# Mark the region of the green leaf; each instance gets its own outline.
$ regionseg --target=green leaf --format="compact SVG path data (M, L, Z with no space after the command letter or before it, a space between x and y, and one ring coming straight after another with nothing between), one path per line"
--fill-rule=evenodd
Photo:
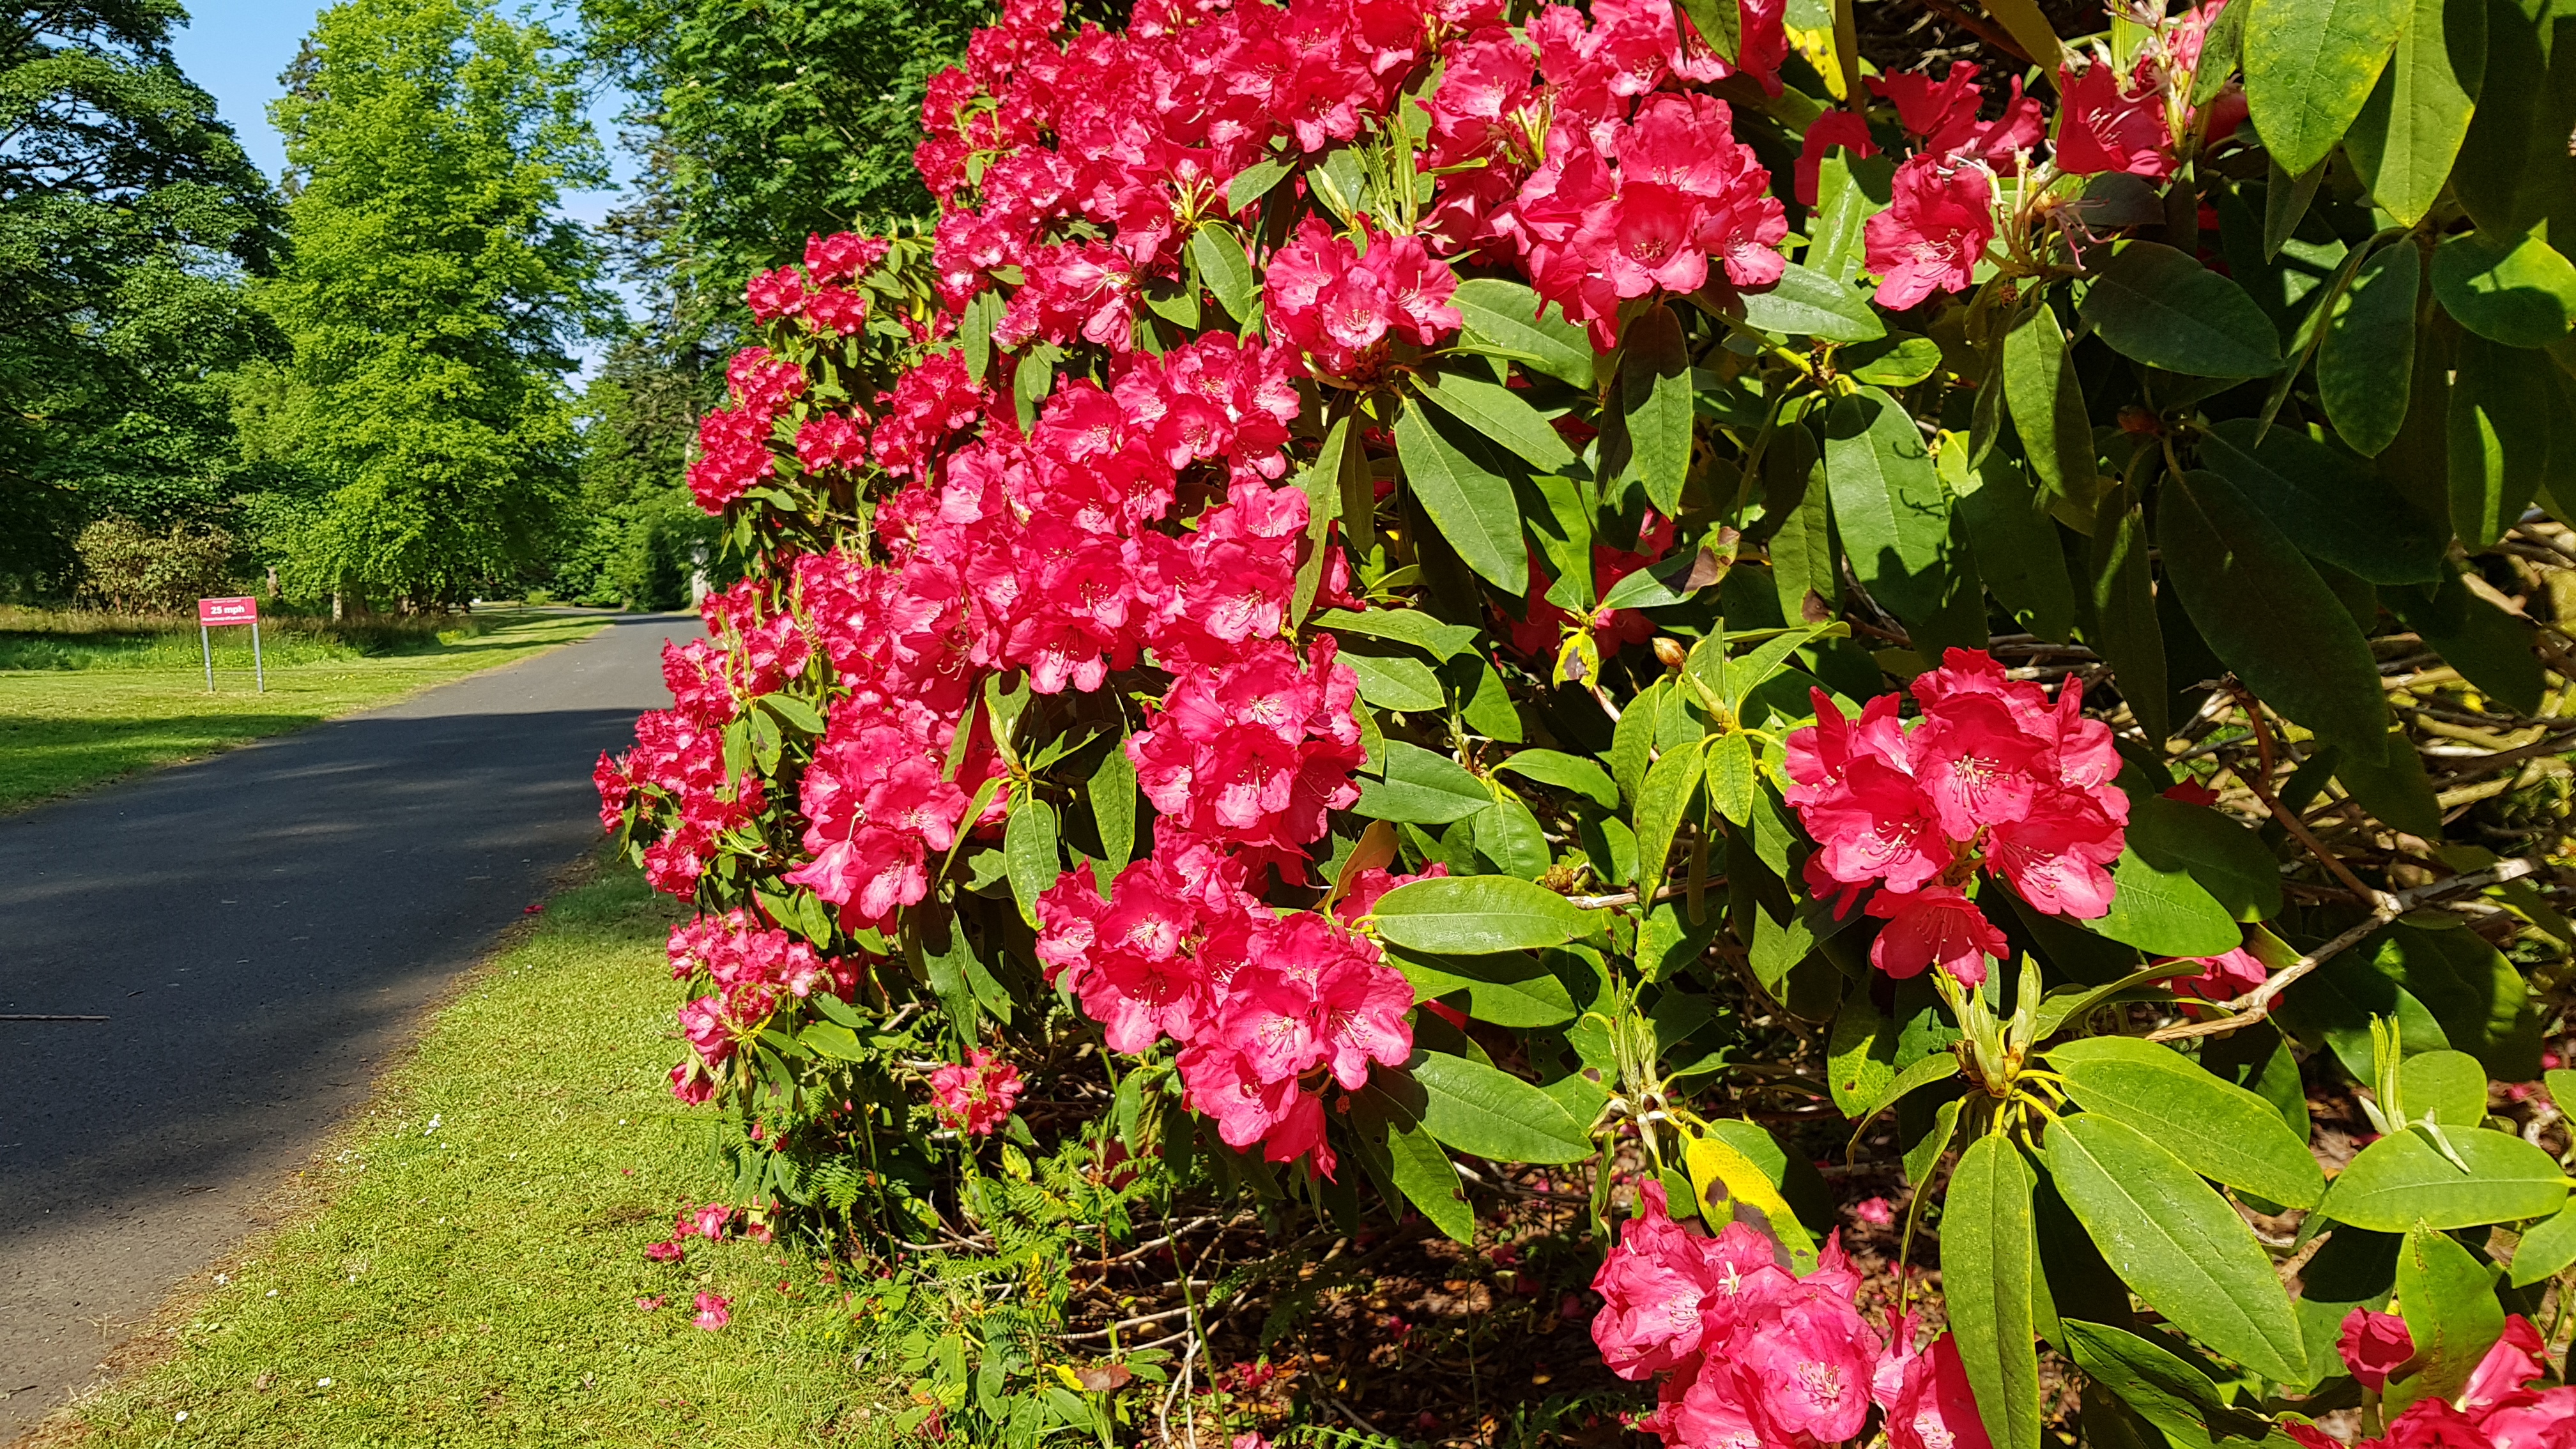
M2223 478L2205 471L2166 481L2160 506L2157 536L2166 570L2185 610L2216 655L2261 699L2301 725L2359 755L2381 741L2388 713L2375 658L2352 618L2284 534Z
M2468 331L2509 348L2542 348L2567 336L2576 313L2576 267L2537 234L2505 239L2477 232L2449 236L2435 249L2431 272L2433 293L2444 309Z
M2288 1206L2312 1207L2326 1190L2323 1176L2307 1145L2291 1134L2272 1105L2252 1092L2218 1078L2178 1052L2140 1039L2114 1036L2084 1039L2056 1047L2047 1054L2079 1105L2139 1129L2201 1175Z
M2355 754L2330 745L2320 754L2331 754L2332 774L2364 809L2379 820L2428 839L2441 836L2443 812L2413 742L2402 728L2393 726L2383 738L2385 756L2379 763L2365 763Z
M2371 583L2389 585L2434 581L2442 576L2447 533L2425 517L2367 466L2288 427L2261 428L2253 419L2233 419L2216 424L2201 443L2202 462L2307 553Z
M2576 1262L2576 1209L2563 1209L2527 1230L2521 1236L2512 1260L2510 1281L2514 1287L2521 1288L2552 1278Z
M2487 46L2484 4L2477 0L2413 0L2411 18L2394 51L2394 62L2381 75L2344 143L2373 200L2403 225L2412 228L2433 210L2469 128L2485 69Z
M2278 864L2256 833L2214 809L2149 794L2132 794L2126 840L2145 862L2159 869L2185 871L2239 921L2262 921L2279 914L2282 897Z
M2263 1420L2230 1405L2208 1373L2159 1344L2119 1327L2075 1319L2060 1321L2071 1355L2087 1377L2112 1391L2126 1407L2166 1434L2182 1449L2214 1449L2220 1442L2241 1442L2249 1448L2266 1437ZM2093 1428L2093 1416L2087 1413L2086 1428Z
M1527 548L1512 487L1481 440L1451 432L1417 405L1403 407L1393 431L1408 486L1442 536L1473 571L1509 595L1517 597L1526 589L1529 573Z
M2001 603L2033 634L2061 643L2068 639L2075 613L2073 588L2056 530L2021 464L2004 448L1990 450L1980 462L1969 463L1969 448L1954 442L1938 454L1941 475L1952 494L1957 515L1965 521L1983 581Z
M1803 335L1835 343L1867 342L1885 335L1886 325L1857 286L1789 261L1779 282L1765 289L1740 291L1746 324L1762 331L1787 336Z
M2446 419L2448 480L2451 522L2465 546L2473 553L2489 547L2520 520L2546 471L2557 396L2537 355L2507 349L2474 336L2459 339Z
M2242 43L2247 103L2255 125L2278 165L2295 176L2324 160L2362 111L2412 11L2410 0L2251 0Z
M2437 589L2392 589L2387 596L2388 607L2432 649L2480 691L2524 715L2540 714L2547 680L2532 647L2532 626L2469 588L2458 571L2444 568Z
M1008 815L1004 844L1005 867L1021 916L1031 927L1037 924L1036 904L1039 895L1054 884L1062 872L1057 823L1052 806L1025 796Z
M1265 157L1235 175L1227 186L1225 203L1228 213L1238 213L1262 198L1290 173L1294 163L1275 157Z
M2161 869L2141 856L2135 848L2126 845L2113 867L2113 899L2105 916L2083 923L2096 934L2159 956L2200 957L2216 955L2240 945L2242 935L2233 914L2182 868Z
M1495 1162L1551 1165L1581 1161L1595 1151L1586 1125L1540 1089L1488 1065L1441 1053L1418 1052L1409 1070L1427 1096L1421 1122L1431 1135L1450 1148Z
M1528 287L1516 282L1490 278L1476 278L1459 283L1449 302L1460 312L1464 337L1531 360L1530 365L1581 390L1593 388L1594 355L1586 329L1561 318L1549 319L1542 315L1544 304Z
M1897 1105L1904 1097L1925 1086L1957 1076L1960 1071L1959 1058L1947 1050L1936 1050L1902 1069L1887 1087L1865 1110L1853 1117L1854 1124L1853 1143L1857 1143L1860 1133L1881 1113Z
M2335 304L2317 355L2316 378L2321 402L2339 437L2361 454L2377 458L2399 436L2407 411L2416 348L2416 310L2422 280L2422 255L2411 238L2372 252ZM2248 486L2214 458L2208 463L2244 486Z
M1824 450L1833 514L1854 574L1874 598L1919 633L1941 614L1945 605L1973 574L1973 566L1955 540L1949 499L1911 414L1881 391L1862 389L1836 401L1826 419Z
M864 1045L850 1027L836 1022L819 1021L806 1024L797 1034L797 1043L817 1055L841 1061L870 1061L877 1055Z
M1731 66L1736 65L1741 49L1742 14L1736 0L1681 0L1682 8L1708 47Z
M1260 292L1242 238L1232 227L1219 223L1207 223L1191 237L1190 254L1207 289L1241 329L1249 328L1255 318Z
M1369 818L1420 824L1442 824L1462 819L1494 805L1493 793L1484 782L1444 756L1400 740L1388 740L1383 781L1364 775L1360 778L1361 796L1353 811Z
M2547 1153L2511 1135L2477 1128L2444 1130L2449 1143L2471 1170L2465 1173L2416 1133L2404 1130L2382 1138L2359 1152L2332 1184L2317 1210L2335 1220L2379 1232L2406 1232L2419 1221L2435 1229L2456 1229L2551 1216L2567 1204L2567 1181Z
M2492 1271L2451 1238L2420 1224L2409 1230L2397 1264L2396 1295L2416 1354L2413 1371L2403 1385L2390 1384L2391 1399L2451 1398L2465 1387L2474 1369L2505 1330L2505 1313L2494 1292Z
M1619 400L1630 450L1629 474L1641 483L1650 502L1666 516L1678 513L1680 496L1691 462L1693 438L1693 380L1679 320L1668 305L1655 304L1623 329Z
M961 355L970 377L980 385L988 374L992 358L991 331L1002 313L1004 302L997 290L985 289L970 300L959 326Z
M1756 786L1750 737L1739 730L1731 730L1716 739L1709 747L1705 770L1705 778L1711 804L1727 821L1741 827L1750 823Z
M1827 1047L1828 1087L1837 1110L1850 1117L1881 1094L1893 1080L1894 1023L1876 1007L1864 985L1849 990L1831 1026Z
M1425 956L1397 950L1388 956L1413 986L1417 1003L1464 992L1468 999L1467 1014L1477 1020L1515 1029L1532 1029L1558 1025L1575 1019L1579 1011L1562 980L1537 959L1522 953L1481 956Z
M2114 1270L2171 1324L2216 1351L2277 1381L2290 1381L2302 1374L2306 1353L2298 1323L2270 1259L2238 1213L2183 1162L2136 1129L2090 1112L2062 1119L2047 1130L2047 1159L2056 1187Z
M1430 613L1416 609L1369 609L1361 611L1333 610L1314 616L1313 624L1342 633L1392 640L1414 646L1441 660L1474 656L1480 634L1473 626L1443 624Z
M1416 659L1391 655L1375 655L1348 649L1337 655L1339 661L1350 666L1357 678L1359 696L1372 705L1401 712L1441 712L1447 707L1447 697L1431 668Z
M1595 916L1531 881L1509 876L1460 876L1420 880L1396 888L1380 898L1370 914L1384 940L1409 951L1463 955L1539 949L1563 945L1591 931Z
M1865 263L1865 223L1888 205L1892 193L1893 159L1885 156L1860 158L1836 147L1821 160L1818 172L1818 203L1808 222L1809 245L1803 259L1808 268L1838 283L1851 284Z
M1518 393L1509 388L1463 373L1418 372L1413 376L1419 394L1479 434L1498 443L1543 472L1564 472L1575 467L1576 457L1546 419Z
M2235 281L2212 272L2184 253L2160 243L2124 241L2093 278L2080 305L2081 315L2115 351L2153 367L2194 377L2243 378L2271 376L2283 366L2278 332L2253 299Z
M2090 618L2084 621L2087 641L2110 665L2121 693L2150 741L2161 743L2170 733L2165 646L2157 613L2143 509L2124 485L2104 497L2088 548Z
M2448 1049L2409 1054L2401 1064L2399 1077L2405 1117L2412 1122L2429 1113L2441 1124L2474 1128L2483 1125L2487 1113L2488 1079L2483 1065L2469 1053Z
M1108 870L1112 875L1124 867L1134 855L1137 779L1133 765L1120 745L1113 744L1087 782L1086 790Z
M1584 796L1607 810L1616 810L1620 802L1619 792L1609 773L1592 760L1550 749L1525 749L1515 753L1495 767L1496 773L1510 772Z
M2421 1000L2440 1023L2443 1042L2408 1040L2409 1051L2447 1044L2477 1057L2493 1079L2510 1082L2529 1081L2541 1068L2539 1015L2521 971L2483 938L2466 929L2425 929L2402 923L2388 928L2367 951L2370 968Z
M1729 565L1705 545L1627 574L1602 597L1598 607L1609 609L1667 607L1689 601L1707 588L1723 580Z
M2096 456L2085 400L2055 311L2043 301L2015 323L2005 339L2002 364L2005 398L2032 472L2045 489L2059 497L2080 498L2092 493Z
M2569 240L2566 208L2576 170L2565 145L2570 126L2571 65L2576 58L2554 48L2552 39L2565 17L2541 0L2491 0L2486 7L2486 70L2476 111L2452 174L2453 193L2480 229L2496 236L2518 236L2549 220L2562 242Z
M1955 1098L1942 1102L1935 1110L1933 1125L1903 1157L1903 1171L1906 1183L1919 1189L1928 1185L1955 1136L1956 1126L1963 1104L1962 1099Z
M1909 387L1930 377L1941 369L1942 355L1939 345L1928 337L1899 331L1871 342L1849 345L1836 354L1836 368L1845 376L1864 384L1889 388Z
M1704 761L1701 749L1695 743L1666 751L1645 775L1635 811L1635 837L1637 852L1637 876L1634 883L1641 894L1653 891L1662 881L1672 842L1701 783Z
M2031 1175L2019 1151L2006 1136L1988 1133L1968 1145L1952 1174L1941 1221L1941 1250L1948 1319L1988 1437L1996 1449L2036 1449L2041 1442L2042 1418L2035 1339L2033 1278L2036 1264Z

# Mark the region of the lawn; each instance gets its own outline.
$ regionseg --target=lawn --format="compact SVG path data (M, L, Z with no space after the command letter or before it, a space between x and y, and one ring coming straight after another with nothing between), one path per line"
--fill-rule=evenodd
M291 731L578 639L603 626L601 617L514 611L481 612L445 629L344 629L286 624L263 634L268 690L255 693L247 631L233 627L216 650L217 692L208 694L194 627L96 628L90 619L9 611L0 614L0 811L18 807L141 770L211 754L261 737Z
M843 1298L805 1254L733 1238L714 1245L693 1237L685 1262L657 1265L643 1249L670 1234L673 1212L719 1184L707 1147L712 1116L680 1106L665 1088L673 997L660 946L676 912L623 866L557 897L532 930L436 1018L415 1060L395 1070L374 1107L306 1178L327 1207L217 1266L227 1277L180 1321L171 1358L112 1389L49 1443L94 1446L650 1445L731 1446L883 1442L899 1399L855 1374ZM702 1290L730 1299L730 1325L711 1331L692 1327L692 1296Z

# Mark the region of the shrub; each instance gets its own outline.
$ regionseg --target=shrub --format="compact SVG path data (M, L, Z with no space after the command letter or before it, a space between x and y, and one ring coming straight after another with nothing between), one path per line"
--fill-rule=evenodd
M672 938L674 978L688 983L674 1089L741 1122L738 1195L893 1246L990 1247L1019 1288L915 1336L912 1423L1024 1443L1060 1431L1180 1433L1211 1334L1197 1290L1269 1299L1265 1342L1319 1290L1298 1285L1380 1211L1495 1254L1536 1240L1570 1183L1595 1292L1577 1311L1669 1444L1925 1443L2036 1447L2052 1423L2101 1444L2240 1434L2321 1443L2315 1419L2358 1404L2370 1432L2426 1443L2435 1409L2501 1435L2547 1358L2515 1359L2543 1285L2576 1260L2576 1216L2534 1086L2565 1028L2565 635L2553 616L2569 537L2551 473L2576 275L2537 228L2568 192L2563 104L2526 10L2433 3L2405 14L2282 0L2123 21L2106 44L2068 47L2012 5L2031 76L1862 74L1849 46L1792 46L1778 7L1596 3L1520 14L1480 1L1140 6L1127 30L1068 34L1043 3L1014 3L931 88L918 159L943 210L929 238L819 237L747 298L764 329L708 415L689 482L748 568L706 611L710 637L666 657L675 706L599 767L604 817L659 886L705 913ZM1822 1137L1910 1184L1899 1264L1935 1202L1948 1331L1863 1291L1811 1158ZM1175 1251L1174 1203L1256 1208L1287 1248L1217 1283L1176 1268L1170 1312L1114 1322L1086 1285L1151 1251ZM2423 1351L2346 1369L2388 1305ZM2485 92L2422 36L2487 31ZM1179 1351L1119 1348L1122 1327L1177 1319ZM1069 1317L1109 1358L1077 1375L1054 1337ZM2494 1227L2522 1233L2500 1281L2487 1253ZM1108 1239L1156 1223L1162 1236L1113 1259Z
M197 599L232 592L234 540L221 529L177 525L158 535L129 519L106 518L85 526L76 540L82 599L114 613L132 615L192 613Z

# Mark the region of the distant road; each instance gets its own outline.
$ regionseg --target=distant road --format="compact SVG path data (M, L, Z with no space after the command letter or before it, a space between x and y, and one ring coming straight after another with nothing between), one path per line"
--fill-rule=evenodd
M541 896L550 878L600 837L589 770L601 749L623 749L638 711L668 705L657 662L663 640L697 635L692 616L621 616L589 639L371 711L0 819L0 1015L107 1015L107 1022L0 1021L0 1442L5 1442L96 1378L101 1357L153 1311L176 1282L206 1266L249 1228L261 1199L308 1158L441 989Z

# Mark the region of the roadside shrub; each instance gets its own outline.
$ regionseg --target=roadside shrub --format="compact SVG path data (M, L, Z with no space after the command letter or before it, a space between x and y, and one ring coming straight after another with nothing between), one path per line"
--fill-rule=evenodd
M233 593L233 539L221 529L178 525L156 535L128 518L106 518L86 526L76 538L82 600L113 613L131 615L193 613L196 599Z
M905 1425L995 1443L1356 1427L1423 1392L1366 1275L1449 1263L1440 1313L1473 1321L1488 1283L1557 1304L1510 1321L1588 1324L1603 1362L1512 1431L1599 1437L1606 1408L1678 1445L2155 1443L2459 1432L2517 1444L2556 1371L2519 1331L2576 1259L2556 1050L2566 1035L2567 522L2551 418L2567 415L2576 273L2544 237L2568 190L2566 96L2528 10L2456 0L2385 13L2266 0L2122 16L2106 39L2064 47L2028 5L1998 7L2032 72L1875 73L1766 5L1145 4L1113 34L1020 0L929 93L919 166L942 211L928 237L821 237L746 292L764 335L734 359L688 481L748 571L664 665L676 701L598 770L605 824L700 920L673 935L685 1098L728 1108L745 1221L832 1233L856 1256L962 1253L869 1294L919 1385ZM1259 1358L1310 1313L1336 1323L1341 1353ZM1839 1212L1816 1160L1902 1188ZM2458 57L2483 25L2486 87L2473 107ZM2392 1300L2417 1350L2369 1346ZM1937 1301L1912 1281L1918 1237L1943 1270Z

